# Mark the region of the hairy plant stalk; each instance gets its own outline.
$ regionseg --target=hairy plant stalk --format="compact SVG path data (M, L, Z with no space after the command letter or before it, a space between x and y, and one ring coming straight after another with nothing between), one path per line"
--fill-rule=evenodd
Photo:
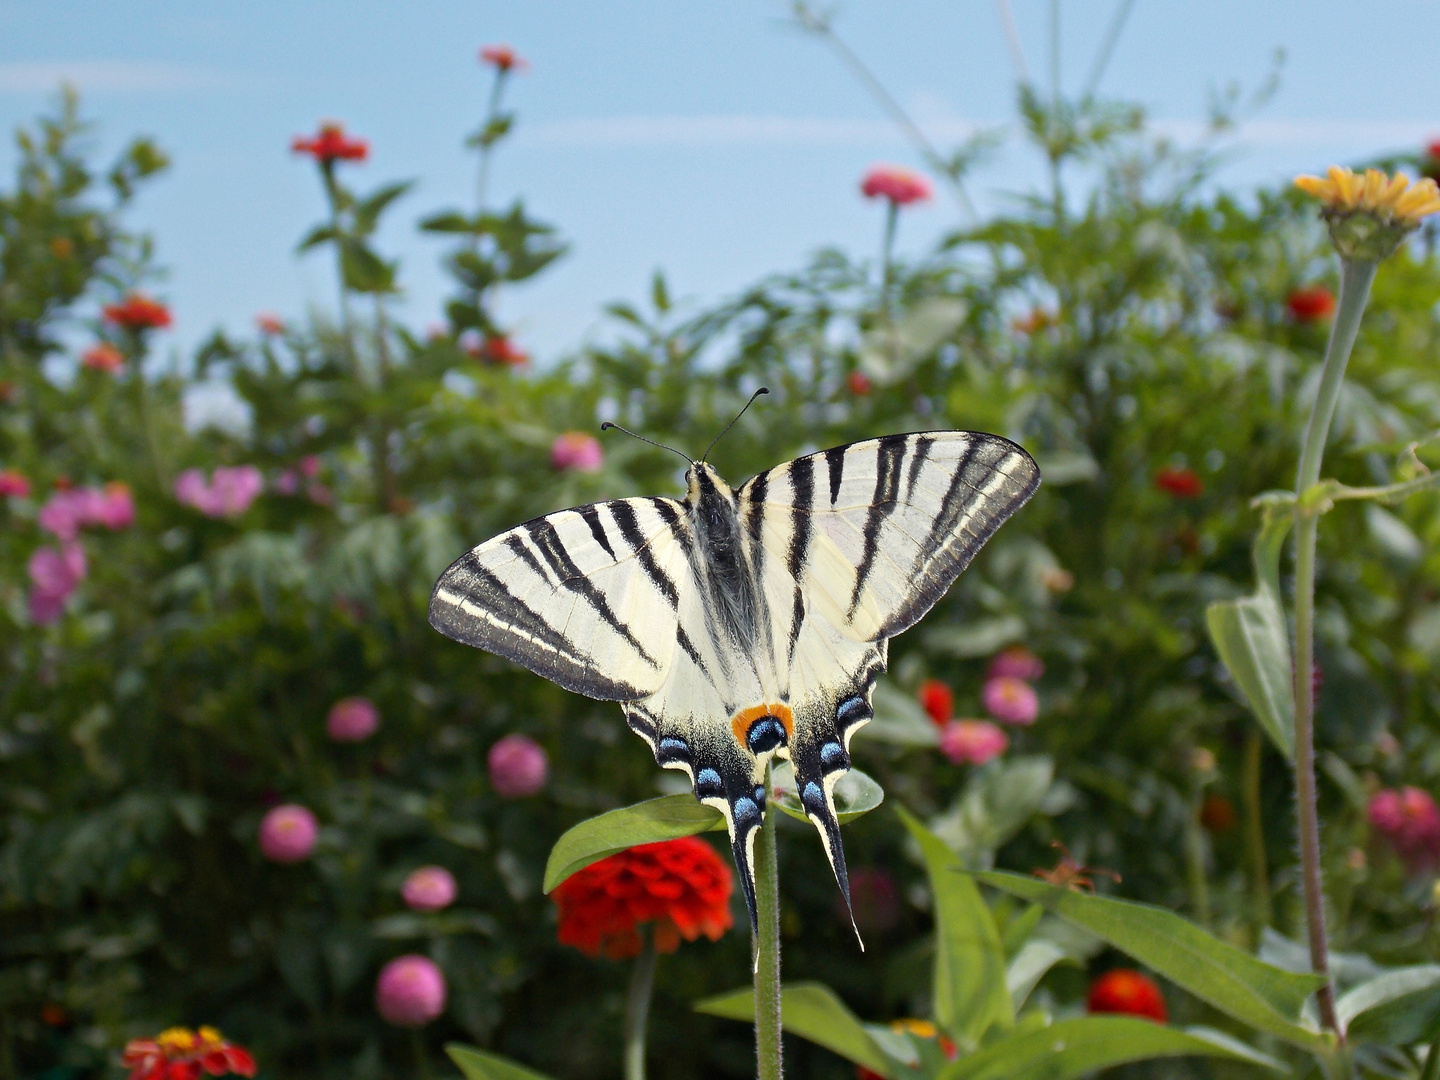
M1251 727L1246 736L1242 775L1242 793L1246 854L1250 865L1252 916L1255 941L1257 948L1264 930L1271 922L1271 901L1268 863L1265 846L1261 789L1261 771L1263 747L1263 736L1258 729Z
M1185 830L1185 857L1187 872L1187 885L1192 909L1197 923L1208 928L1211 921L1211 908L1208 887L1206 843L1201 818L1203 803L1203 788L1197 784L1191 798L1191 803Z
M1319 389L1305 433L1297 479L1295 635L1296 641L1294 676L1295 714L1295 777L1302 884L1312 969L1328 981L1316 992L1321 1021L1326 1028L1340 1034L1329 976L1315 774L1313 672L1314 652L1314 597L1318 510L1306 506L1306 493L1318 482L1324 450L1346 368L1377 266L1374 262L1343 259L1337 312L1325 354Z
M650 928L645 926L642 930L642 948L632 968L626 1004L624 1035L624 1080L644 1080L646 1072L646 1028L658 958Z
M758 1072L759 1080L782 1080L781 991L777 834L780 811L771 808L755 841L754 859L758 924L755 946L756 958L754 969L754 1002Z

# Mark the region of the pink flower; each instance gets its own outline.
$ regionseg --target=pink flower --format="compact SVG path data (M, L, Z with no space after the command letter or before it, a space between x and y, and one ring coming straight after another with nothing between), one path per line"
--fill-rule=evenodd
M0 496L24 498L30 494L31 486L27 477L15 469L7 469L0 472Z
M255 315L255 324L261 333L268 336L275 336L282 335L286 328L284 322L278 315L268 312L263 312Z
M296 804L283 804L270 809L262 819L258 833L259 845L265 857L277 863L296 863L306 860L314 849L318 835L318 822L314 814L306 807Z
M1371 826L1387 840L1413 875L1440 867L1440 810L1430 793L1408 785L1401 789L1383 789L1372 796L1368 808L1368 816Z
M260 471L252 465L216 468L209 482L198 468L186 470L177 477L174 487L174 493L177 500L198 510L212 518L235 517L244 513L263 490L264 484Z
M318 456L313 454L304 456L300 459L299 466L301 473L307 478L314 478L319 474L321 467L321 462Z
M987 678L997 678L1004 677L1020 679L1029 682L1039 679L1043 674L1045 669L1042 661L1023 646L1015 645L1004 650L992 658L987 673Z
M1003 676L988 679L982 687L982 702L987 712L997 719L1007 723L1029 726L1037 718L1039 709L1038 695L1029 684L1018 678Z
M941 731L939 745L940 751L954 764L982 764L1002 754L1008 747L1008 738L1000 728L987 721L964 719L949 722Z
M313 504L330 507L334 501L333 491L326 485L318 482L309 485L307 489L307 496Z
M426 956L410 954L392 960L384 966L377 981L375 1000L377 1009L384 1020L393 1025L404 1027L420 1027L439 1017L444 1010L447 994L446 981L439 967Z
M110 344L102 342L96 344L81 355L81 365L90 369L108 373L118 372L124 365L126 359L119 349Z
M490 749L487 760L490 779L497 793L504 798L517 798L533 795L544 787L548 777L548 759L543 747L525 735L513 733L500 738Z
M96 522L113 531L117 531L133 524L135 517L134 501L128 486L120 482L110 482L105 487L96 510Z
M573 431L562 434L555 439L551 448L551 462L556 469L564 471L595 472L599 470L603 463L603 452L598 440L586 433Z
M406 879L401 890L403 900L408 907L422 911L436 911L449 906L457 896L457 885L453 876L446 868L431 865L419 868L411 873Z
M93 498L89 489L72 489L57 491L44 505L37 516L38 524L64 542L71 542L77 539L81 527L90 523L93 514L98 512L98 498Z
M360 742L373 735L379 724L380 718L377 707L365 697L353 696L336 701L327 715L326 730L331 739L337 742Z
M272 482L273 489L283 495L294 495L298 492L300 485L299 474L293 470L287 469L280 472Z
M28 563L28 572L33 585L29 598L30 617L34 623L42 625L54 622L62 616L65 602L88 572L84 551L78 543L68 542L59 549L44 547L35 551Z
M877 164L866 173L861 186L862 193L869 198L883 197L896 206L902 206L929 199L932 195L932 186L925 177L913 171L897 165Z

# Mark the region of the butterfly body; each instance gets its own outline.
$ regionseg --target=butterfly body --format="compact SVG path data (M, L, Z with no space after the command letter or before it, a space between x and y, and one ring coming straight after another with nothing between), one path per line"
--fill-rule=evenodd
M429 619L444 634L511 659L575 692L621 703L628 725L645 739L661 766L686 772L698 799L724 813L748 906L754 920L753 842L766 810L766 770L774 757L792 761L800 801L818 830L846 901L849 889L834 804L834 786L850 767L850 738L872 716L871 693L886 664L889 638L909 627L934 605L988 537L1038 486L1039 472L1025 451L994 435L929 431L852 444L786 462L732 490L706 461L691 465L685 499L630 499L598 503L534 519L479 546L454 563L435 585Z

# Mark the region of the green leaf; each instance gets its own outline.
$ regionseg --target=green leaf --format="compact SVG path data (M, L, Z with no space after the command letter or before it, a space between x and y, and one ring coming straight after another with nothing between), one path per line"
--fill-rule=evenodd
M455 211L447 211L434 214L422 220L419 227L424 231L445 233L468 234L474 234L485 230L478 228L472 220L463 214Z
M852 769L834 785L834 799L837 818L842 825L854 820L882 805L884 792L880 785L865 773ZM787 762L778 762L772 772L772 783L774 794L771 804L796 819L809 822L809 818L798 798L791 765Z
M390 203L403 194L413 185L414 181L402 181L383 186L366 198L356 204L353 214L355 232L360 235L368 235L373 232L380 216Z
M795 1034L888 1078L895 1075L894 1063L884 1054L861 1022L829 987L819 983L798 983L782 987L782 1024L785 1031ZM700 1001L693 1006L697 1012L742 1021L754 1021L753 991L750 987Z
M936 1022L964 1048L976 1046L992 1025L1011 1026L1015 1016L1006 981L1005 953L993 918L972 878L960 872L959 857L902 806L896 810L924 857L933 897L936 939L933 998Z
M363 241L350 237L343 237L341 241L341 266L346 287L364 293L383 293L393 290L396 267L394 263L387 263L371 250Z
M1262 728L1289 761L1294 757L1294 704L1292 678L1293 669L1288 630L1279 587L1279 563L1284 542L1293 517L1281 506L1265 505L1263 522L1252 552L1258 591L1236 600L1212 602L1206 609L1207 625L1216 650Z
M939 1073L937 1080L1065 1080L1129 1062L1188 1055L1224 1058L1284 1071L1284 1065L1232 1038L1205 1028L1179 1029L1124 1016L1091 1016L1058 1022L1037 1032L1017 1032L949 1065Z
M1049 911L1104 940L1233 1018L1307 1049L1324 1048L1326 1037L1297 1023L1304 1000L1325 981L1319 976L1289 972L1264 962L1224 942L1167 909L1073 891L1011 873L990 871L974 875L983 882L1020 898L1043 904Z
M1036 939L1023 945L1007 967L1006 982L1015 1010L1019 1011L1035 987L1048 971L1057 964L1071 959L1066 950L1048 940Z
M901 691L887 680L880 680L873 691L874 717L857 732L857 737L866 741L878 741L905 747L936 747L940 731L915 697Z
M994 853L1024 827L1041 807L1052 786L1054 771L1053 761L1044 754L997 759L977 770L961 794L947 810L929 823L933 831L958 857L966 869L979 869L993 865Z
M1352 1042L1367 1042L1393 1046L1403 1046L1432 1041L1440 1035L1440 966L1429 964L1388 971L1351 989L1336 1001L1336 1009L1341 1027Z
M467 1080L551 1080L547 1075L527 1068L499 1055L492 1054L463 1044L451 1043L445 1046L445 1051Z
M678 794L649 800L605 813L577 824L560 837L552 849L545 870L543 890L547 894L572 874L610 855L633 846L725 829L725 819L718 810L700 803L690 794Z
M300 242L297 246L297 252L303 252L321 244L335 240L339 234L331 225L321 225L311 230Z

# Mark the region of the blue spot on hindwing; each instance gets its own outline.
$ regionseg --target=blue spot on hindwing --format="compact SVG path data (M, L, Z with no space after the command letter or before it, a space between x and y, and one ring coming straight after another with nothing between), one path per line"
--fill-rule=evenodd
M712 768L703 768L697 773L694 788L696 796L701 800L723 796L723 784L719 772Z
M827 806L824 791L820 784L815 781L810 781L805 786L801 795L801 801L808 813L824 816L827 810Z
M829 741L821 746L819 754L821 763L825 772L831 772L848 767L848 756L839 742Z
M749 797L741 796L732 803L732 813L737 826L745 825L754 820L758 820L760 813L757 803Z
M853 696L840 702L836 714L837 722L843 727L852 724L869 715L871 711L869 706L862 696Z

